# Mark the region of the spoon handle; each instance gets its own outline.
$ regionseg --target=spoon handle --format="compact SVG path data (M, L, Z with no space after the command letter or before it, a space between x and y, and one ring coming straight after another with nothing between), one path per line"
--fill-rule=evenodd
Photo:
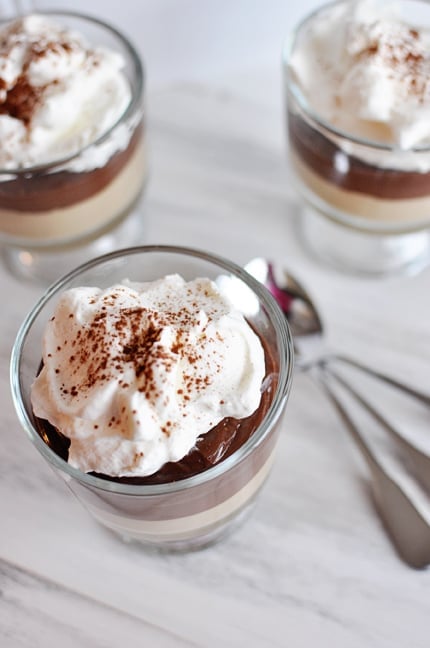
M340 361L354 367L375 377L406 393L427 405L430 405L430 395L413 388L410 386L394 378L368 366L346 355L334 353L334 354L325 357L324 360L326 363L336 361Z
M404 437L380 412L363 397L344 377L339 375L331 366L325 369L359 402L390 435L402 450L409 460L410 466L416 477L430 493L430 456L421 451Z
M380 515L400 556L409 566L419 569L423 568L430 564L430 526L401 488L386 472L367 443L344 405L341 401L323 368L317 374L313 374L332 402L346 426L353 440L365 459L371 473L373 490Z

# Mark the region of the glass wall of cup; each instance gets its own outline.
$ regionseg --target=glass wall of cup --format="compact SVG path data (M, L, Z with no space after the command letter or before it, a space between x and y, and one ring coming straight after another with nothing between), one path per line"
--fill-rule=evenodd
M19 420L35 448L54 469L97 521L125 539L138 541L152 548L181 550L197 548L220 539L247 516L270 472L276 453L276 444L291 384L293 369L293 349L291 336L286 319L268 291L241 268L224 259L196 250L166 246L145 246L108 254L85 264L58 281L45 293L25 320L17 336L11 359L11 382L14 401ZM68 447L63 436L53 429L39 424L34 414L31 398L32 385L40 369L44 331L59 298L65 291L78 286L97 286L102 289L115 285L126 277L135 281L151 282L178 272L188 282L202 276L215 282L223 294L232 300L260 339L270 361L266 368L272 367L261 389L270 389L256 412L255 426L234 451L200 471L178 477L183 468L179 467L175 478L164 479L161 483L117 478L81 471L68 462Z

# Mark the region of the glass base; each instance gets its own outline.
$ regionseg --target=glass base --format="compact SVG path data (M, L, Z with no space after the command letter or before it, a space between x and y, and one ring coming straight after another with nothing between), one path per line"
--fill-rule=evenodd
M430 263L430 230L423 230L409 233L385 234L365 232L343 225L328 218L309 207L304 207L300 215L301 234L306 245L317 258L336 268L359 275L380 276L397 273L402 274L416 274Z
M115 223L112 228L100 234L96 237L79 241L74 244L51 247L43 247L4 245L1 251L2 260L8 271L14 276L18 278L44 285L48 285L79 265L95 257L123 248L135 246L143 243L143 215L137 211L133 211L126 217Z

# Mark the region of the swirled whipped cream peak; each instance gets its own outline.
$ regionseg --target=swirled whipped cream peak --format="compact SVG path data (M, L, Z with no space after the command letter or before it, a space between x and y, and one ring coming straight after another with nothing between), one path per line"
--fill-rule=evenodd
M35 14L15 20L0 29L0 168L8 170L47 163L73 155L108 131L123 114L130 101L131 91L123 70L125 63L121 54L106 48L88 44L83 35L65 28L46 16ZM100 159L91 160L91 166L100 166L106 163L112 151L105 151ZM128 144L127 138L122 147Z
M430 144L430 28L420 26L420 21L413 22L413 16L404 16L395 2L379 2L375 0L360 0L335 4L314 15L304 27L290 60L290 70L312 109L331 124L352 135L391 144L404 149Z
M167 462L180 460L194 447L197 439L226 417L243 418L252 414L259 406L265 370L264 351L260 340L242 315L209 279L201 278L188 282L178 275L169 275L157 281L146 283L123 282L106 289L91 287L73 288L63 293L45 331L43 347L43 367L32 387L31 397L34 415L48 421L71 441L68 462L83 472L95 472L113 476L143 476L152 474Z

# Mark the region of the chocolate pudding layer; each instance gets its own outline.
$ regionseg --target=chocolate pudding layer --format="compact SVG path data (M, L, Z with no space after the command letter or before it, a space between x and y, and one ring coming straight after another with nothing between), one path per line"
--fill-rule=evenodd
M319 213L329 216L333 220L349 227L358 228L369 233L408 233L420 230L428 223L430 212L430 173L381 167L366 162L354 155L348 155L336 141L314 126L299 113L290 108L288 115L288 126L290 146L289 153L300 191L308 204Z
M48 172L21 173L9 180L0 181L0 210L8 210L20 212L42 213L48 211L69 207L86 200L104 190L121 172L131 160L141 145L143 129L142 123L135 130L127 147L123 150L117 152L101 167L82 172L72 172L67 170L55 171L55 167Z
M385 168L369 164L352 155L346 154L344 150L322 132L313 127L298 114L288 111L288 130L291 145L297 155L312 171L323 179L344 190L360 193L381 199L402 200L413 198L426 197L430 196L430 172L422 173L416 171ZM336 160L340 155L346 160L344 169ZM429 155L427 152L420 155Z

